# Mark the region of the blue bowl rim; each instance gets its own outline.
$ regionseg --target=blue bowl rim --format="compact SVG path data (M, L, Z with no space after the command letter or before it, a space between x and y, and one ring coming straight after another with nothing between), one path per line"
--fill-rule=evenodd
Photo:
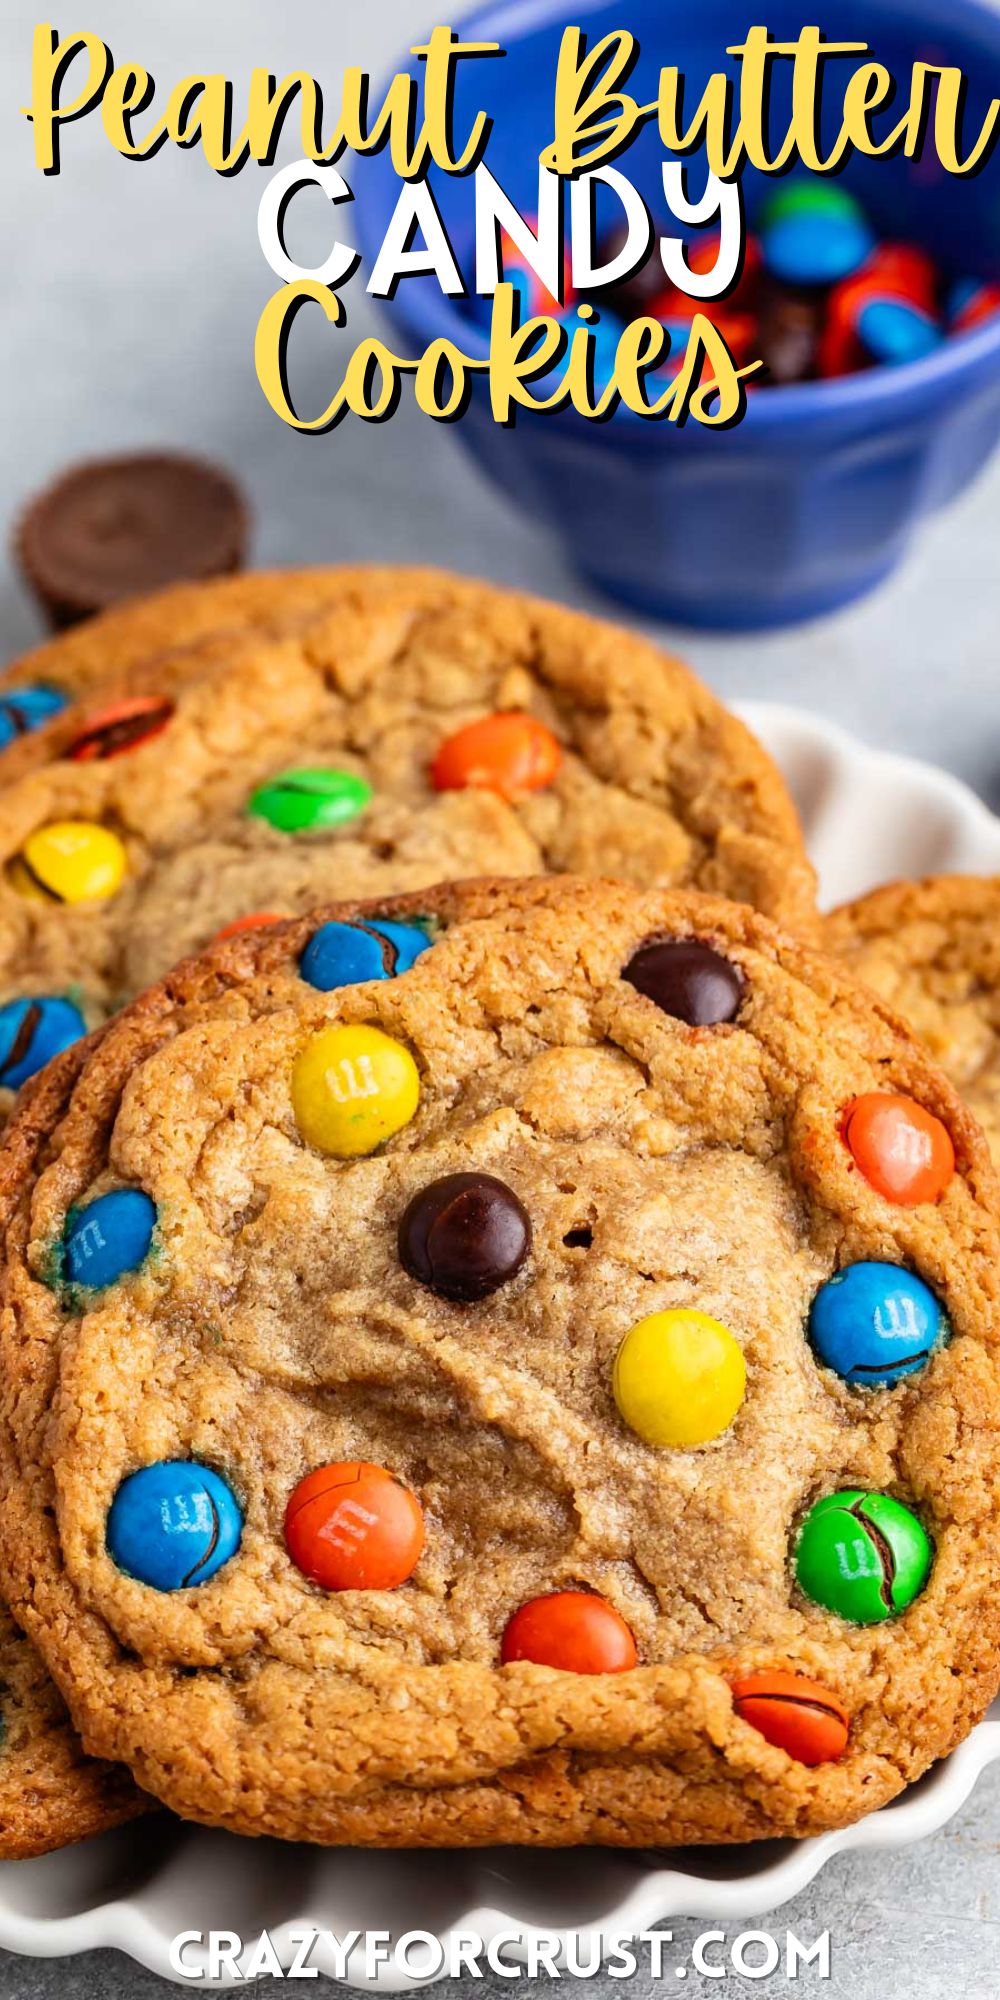
M773 429L807 418L834 418L837 414L862 415L874 406L902 415L940 387L955 387L978 372L980 363L1000 360L1000 318L999 314L979 328L947 337L940 347L924 358L891 368L877 368L830 380L776 386L771 392L751 395L741 429ZM441 292L428 303L431 294L408 291L404 276L394 301L401 319L408 322L425 342L446 337L479 360L489 353L489 338ZM549 21L565 7L565 0L482 0L457 23L462 35L508 42ZM982 0L949 0L945 34L964 21L984 32L994 45L1000 70L1000 10ZM369 160L367 186L393 187L393 200L399 189L385 149ZM614 415L615 423L648 426L648 420L620 404ZM372 251L377 232L366 227L363 210L359 207L359 234L364 252ZM885 12L907 15L905 0L877 0ZM581 16L596 10L603 0L580 0L575 12ZM393 66L410 74L420 73L417 57ZM570 408L561 415L577 417Z

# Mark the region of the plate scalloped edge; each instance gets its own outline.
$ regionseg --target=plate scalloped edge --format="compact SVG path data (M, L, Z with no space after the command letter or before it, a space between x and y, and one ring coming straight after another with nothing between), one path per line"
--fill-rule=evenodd
M570 1855L505 1849L438 1855L415 1852L350 1853L253 1842L156 1819L38 1861L0 1864L0 1946L30 1956L64 1956L102 1947L116 1948L157 1974L180 1981L168 1958L171 1940L184 1929L232 1928L244 1939L243 1965L265 1926L282 1964L292 1963L296 1931L386 1928L386 1910L413 1916L391 1928L394 1938L412 1926L441 1937L460 1930L490 1941L502 1933L519 1935L505 1955L516 1961L542 1933L602 1939L605 1948L671 1917L741 1920L778 1907L803 1889L836 1853L897 1848L937 1831L962 1807L983 1769L1000 1758L1000 1702L959 1748L892 1805L845 1829L801 1842L762 1843L741 1849L688 1849L670 1865L668 1851L576 1850ZM865 746L836 725L780 704L748 702L736 705L781 766L800 812L826 907L895 876L947 871L1000 872L1000 822L960 780L916 760ZM369 1979L357 1952L347 1963L346 1982L359 1990L408 1991L431 1982L429 1976L384 1968ZM320 1946L309 1963L333 1973L334 1958ZM210 1984L223 1989L238 1982L225 1974Z

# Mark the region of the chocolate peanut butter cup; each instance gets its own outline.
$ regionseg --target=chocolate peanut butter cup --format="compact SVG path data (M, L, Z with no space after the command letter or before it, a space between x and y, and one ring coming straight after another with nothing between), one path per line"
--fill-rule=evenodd
M123 600L185 579L204 579L240 569L247 539L248 517L242 495L227 474L215 466L181 454L156 451L90 461L68 470L29 505L18 530L17 553L26 579L52 626L66 627Z

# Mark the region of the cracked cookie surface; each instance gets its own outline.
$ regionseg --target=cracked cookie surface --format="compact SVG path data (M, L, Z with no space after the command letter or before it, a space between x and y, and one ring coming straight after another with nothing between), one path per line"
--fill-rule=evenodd
M1000 1162L1000 877L941 876L889 884L832 912L825 922L826 945L905 1019L958 1090L986 1132L995 1161Z
M2 1548L17 1613L45 1653L89 1748L124 1760L153 1794L193 1819L320 1842L423 1844L719 1841L818 1832L878 1807L953 1745L985 1709L998 1679L1000 1521L996 1188L982 1135L922 1051L865 989L746 909L695 896L556 880L471 885L322 914L322 922L422 921L432 941L406 972L320 992L302 973L320 917L241 937L184 966L27 1090L0 1153L6 1271L2 1323ZM722 1323L745 1361L746 1395L722 1433L692 1449L650 1445L622 1420L613 1389L615 1358L628 1331L652 1314L693 1309ZM902 1615L859 1626L802 1594L792 1555L806 1510L846 1488L891 1495L924 1524L934 1563ZM425 1537L418 1561L393 1588L327 1588L293 1560L285 1510L308 1474L357 1461L388 1471L418 1503ZM857 1390L817 1360L805 1332L814 1295L842 1267L874 1259L917 1272L947 1312L949 1338L895 1387ZM490 1295L461 1301L434 1291L400 1254L400 1225L415 1197L441 1177L468 1172L501 1180L530 1220L531 1246ZM420 1101L369 1156L334 1156L302 1137L317 1039L345 1028L369 1051L375 1029L415 1066ZM109 1553L109 1511L138 1472L177 1461L224 1483L201 1583L141 1581ZM845 1110L869 1092L902 1092L947 1129L957 1165L937 1199L908 1207L882 1197L859 1170L843 1135ZM584 1675L500 1657L507 1622L523 1604L560 1589L597 1593L635 1637L637 1667ZM731 1685L761 1671L794 1672L822 1682L849 1717L849 1747L814 1769L765 1739L735 1708ZM643 945L696 938L738 971L736 1014L716 1027L687 1027L622 975ZM95 1198L127 1190L152 1202L157 1226L140 1264L97 1291L73 1285L64 1244ZM330 1056L334 1124L353 1095Z

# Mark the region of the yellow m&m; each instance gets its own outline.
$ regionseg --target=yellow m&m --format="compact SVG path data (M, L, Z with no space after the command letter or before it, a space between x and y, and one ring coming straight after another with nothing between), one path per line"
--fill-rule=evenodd
M108 899L118 891L128 869L125 846L116 834L95 823L68 819L44 825L27 838L19 855L10 863L10 877L18 891L31 899L71 904Z
M647 1443L655 1446L692 1447L712 1440L728 1428L742 1404L746 1386L746 1368L741 1348L727 1328L710 1316L694 1309L674 1309L653 1314L639 1321L623 1339L614 1364L613 1388L616 1404L625 1423Z
M327 1028L312 1036L294 1065L291 1090L295 1121L303 1138L323 1153L343 1159L368 1155L412 1120L418 1107L420 1092L417 1065L407 1048L375 1027L351 1025Z

